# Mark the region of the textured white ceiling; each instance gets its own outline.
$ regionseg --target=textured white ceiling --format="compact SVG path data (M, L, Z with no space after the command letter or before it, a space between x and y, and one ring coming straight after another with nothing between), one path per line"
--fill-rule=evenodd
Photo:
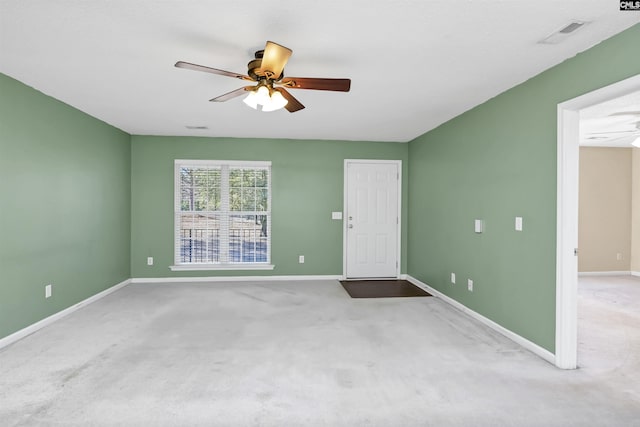
M466 1L388 0L213 1L113 0L0 0L0 71L104 121L133 134L400 141L406 142L509 88L627 28L640 21L640 13L618 12L617 2L605 0ZM181 60L246 74L246 64L268 39L293 49L293 54L285 70L286 75L302 77L352 78L352 91L343 93L297 90L291 92L308 108L292 114L284 110L268 113L251 110L239 98L223 103L212 103L207 100L242 86L241 80L174 68L174 62ZM575 19L590 22L561 43L553 45L535 43ZM187 130L186 126L207 126L209 130Z

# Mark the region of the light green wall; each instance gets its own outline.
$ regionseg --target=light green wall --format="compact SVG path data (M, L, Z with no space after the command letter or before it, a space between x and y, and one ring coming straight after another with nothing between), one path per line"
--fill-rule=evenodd
M130 277L130 139L129 135L0 73L0 338L10 334L93 295ZM44 288L47 283L53 283L53 296L45 301Z
M557 103L640 73L640 56L635 54L640 36L640 24L469 111L408 144L337 141L318 141L130 136L1 74L0 84L0 338L71 305L129 277L160 277L251 274L247 272L171 272L167 267L173 263L173 159L271 160L273 164L273 271L252 274L303 275L342 274L342 222L330 220L330 211L342 210L344 158L403 159L402 269L487 317L547 349L554 352L555 319L556 110ZM473 234L473 218L484 218L487 230L481 235ZM523 216L525 232L513 232L514 216ZM44 284L54 283L54 297L44 300ZM466 278L475 280L475 292L466 292ZM459 283L449 285L449 273L456 272ZM146 266L147 255L155 257L155 266ZM299 254L305 254L305 265L296 263Z
M343 159L354 158L403 160L403 224L407 224L407 144L375 142L210 138L132 136L132 254L131 269L133 277L156 277L234 275L342 275L343 221L331 220L331 212L343 210ZM173 264L174 159L261 160L272 161L272 262L275 266L274 271L171 272L168 266ZM407 231L405 226L402 232L403 248L401 269L405 272ZM154 266L146 266L147 256L154 256ZM298 264L298 255L305 255L305 264Z
M640 24L498 96L410 142L409 147L409 218L408 273L490 319L552 352L555 346L556 177L556 112L558 103L640 73L640 57L637 53L640 39ZM474 218L484 219L486 231L478 236L473 230ZM524 232L514 232L514 216L524 217ZM474 280L474 292L466 291L468 277ZM457 273L457 285L450 284L450 272Z

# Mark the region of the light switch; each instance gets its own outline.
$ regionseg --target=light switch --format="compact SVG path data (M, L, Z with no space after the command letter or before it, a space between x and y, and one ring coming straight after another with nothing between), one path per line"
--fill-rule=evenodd
M518 231L522 231L523 227L522 221L522 217L515 217L515 230Z
M341 220L342 218L342 212L332 212L332 219L335 220Z
M479 219L476 219L474 222L474 229L475 233L482 233L483 231L483 220Z

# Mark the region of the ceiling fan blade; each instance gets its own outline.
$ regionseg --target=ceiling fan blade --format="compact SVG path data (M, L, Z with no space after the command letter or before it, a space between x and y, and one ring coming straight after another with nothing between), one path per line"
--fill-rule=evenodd
M289 88L336 91L348 92L350 89L351 79L314 78L284 77L279 83Z
M602 146L615 146L620 144L625 145L630 145L635 139L637 135L630 134L632 135L617 136L609 138L599 139L591 142L602 144Z
M303 105L285 89L281 87L277 87L273 89L279 91L288 102L284 107L291 113L298 111L306 107Z
M587 132L588 135L606 135L624 133L635 133L638 131L636 130L624 130L620 131L616 131L598 132Z
M182 61L177 61L175 67L211 73L226 76L237 78L239 79L253 81L249 76L218 69L213 68L195 64Z
M271 41L267 41L266 46L264 51L260 68L262 72L267 78L276 80L280 77L287 62L292 53L292 50Z
M235 98L244 94L249 91L253 90L255 88L252 86L245 86L214 98L210 99L211 102L222 102Z
M621 111L623 112L618 112L610 114L608 115L611 116L636 116L636 115L640 116L640 111Z

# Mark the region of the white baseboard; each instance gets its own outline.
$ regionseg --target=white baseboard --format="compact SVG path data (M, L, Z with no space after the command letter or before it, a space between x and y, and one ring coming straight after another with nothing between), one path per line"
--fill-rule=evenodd
M206 282L210 283L215 282L236 282L281 281L301 281L324 280L342 280L344 276L338 275L283 275L279 276L221 276L199 277L174 277L152 278L134 278L130 279L132 284L152 283L156 284L169 283L199 283Z
M632 271L630 272L632 276L640 277L640 272L636 271Z
M45 327L83 307L96 301L116 291L129 284L132 280L128 279L126 280L90 297L54 314L43 319L1 339L0 340L0 349L12 344L17 341Z
M578 275L579 277L598 276L626 276L634 274L632 273L634 272L626 271L594 271L590 272L579 272Z
M417 286L422 288L433 295L439 298L468 315L508 338L552 364L556 363L556 359L554 354L523 337L509 330L489 319L474 311L457 301L434 289L428 285L407 274L407 280Z

